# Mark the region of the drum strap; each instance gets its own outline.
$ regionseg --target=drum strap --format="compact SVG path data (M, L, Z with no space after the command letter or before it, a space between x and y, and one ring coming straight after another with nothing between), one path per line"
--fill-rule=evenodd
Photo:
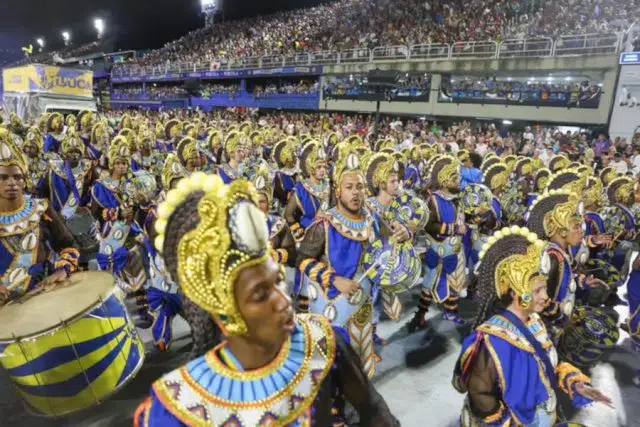
M548 355L548 352L543 348L541 343L537 340L531 331L515 314L508 310L505 310L501 315L514 325L530 343L534 349L535 353L542 362L545 368L547 378L557 397L558 390L557 377L555 373L555 369Z
M76 181L68 161L65 161L65 172L72 191L75 198L79 206L81 203L81 197L77 188Z

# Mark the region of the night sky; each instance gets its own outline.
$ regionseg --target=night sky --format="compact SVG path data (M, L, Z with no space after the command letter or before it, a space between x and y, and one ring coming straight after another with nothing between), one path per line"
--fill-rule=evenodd
M94 40L96 35L93 25L94 18L99 17L106 21L106 36L113 37L117 50L157 48L167 42L178 38L189 31L203 26L204 20L200 12L200 0L113 0L109 1L87 0L0 0L0 60L11 53L20 55L20 48L31 43L36 48L36 38L45 37L47 50L63 47L61 32L66 29L72 33L72 41L76 44L82 44ZM220 0L226 20L323 3L328 0Z

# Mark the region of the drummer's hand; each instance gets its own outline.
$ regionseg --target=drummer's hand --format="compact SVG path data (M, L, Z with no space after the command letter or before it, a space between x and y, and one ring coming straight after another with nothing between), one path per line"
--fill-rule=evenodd
M52 287L56 284L63 282L68 278L67 274L65 270L59 270L47 277L40 283L41 286L46 289Z
M603 393L599 390L583 383L579 381L575 387L578 394L595 402L600 402L612 408L614 407L613 404L612 399Z
M7 301L9 297L10 293L9 289L4 286L0 285L0 306L4 305Z
M608 287L607 283L601 280L596 278L592 275L590 275L590 276L586 278L585 283L589 288L606 287Z
M349 297L360 288L360 285L356 282L350 279L345 278L340 276L336 276L334 282L334 286L345 296Z
M394 221L390 224L393 232L392 239L396 242L401 243L406 241L410 239L410 234L407 228L402 225L396 221Z
M592 240L593 244L604 247L609 248L611 247L613 239L611 235L607 234L599 234L594 236Z

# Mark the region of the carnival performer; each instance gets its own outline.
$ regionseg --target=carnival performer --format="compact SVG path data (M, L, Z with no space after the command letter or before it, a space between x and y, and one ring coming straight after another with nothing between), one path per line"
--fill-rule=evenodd
M236 130L233 130L228 133L225 139L224 151L228 160L227 162L222 162L218 167L218 174L227 185L234 180L244 176L244 162L246 158L245 136Z
M539 315L545 308L547 301L547 276L550 272L549 260L544 249L545 243L526 228L514 226L500 230L492 236L480 255L480 261L477 267L477 287L481 300L481 307L475 322L475 331L464 340L460 356L455 367L453 383L458 392L468 394L461 415L462 427L499 426L523 426L552 427L559 421L558 391L568 393L574 407L582 407L597 401L611 405L611 400L601 392L590 385L590 379L577 368L566 362L558 363L558 356L544 323Z
M296 137L290 137L276 143L272 151L272 157L277 166L274 178L274 197L281 208L286 206L296 186L297 178L299 171L299 167L297 158L298 144ZM293 235L298 237L300 232L296 229L292 228ZM293 223L289 222L290 227L293 227ZM288 222L291 219L287 218Z
M635 193L634 182L630 177L624 176L620 176L611 180L606 189L606 194L609 205L603 210L602 215L603 220L606 231L613 234L615 240L620 242L615 247L613 256L610 261L618 270L622 270L626 253L630 242L636 239L638 232L634 214L631 209L635 201Z
M144 234L139 224L134 220L136 216L136 202L131 193L127 191L128 183L127 177L131 161L130 154L130 145L124 136L118 136L113 139L108 152L110 176L94 182L91 192L91 206L92 212L99 224L99 251L97 257L99 269L114 274L127 286L127 292L135 295L138 313L141 326L150 326L153 320L148 313L145 286L147 279L139 246L144 244Z
M205 163L204 168L206 172L217 173L218 165L222 157L222 150L223 146L222 141L222 136L221 132L214 128L209 128L207 131L207 135L205 139L198 141L198 148L199 150L205 158Z
M293 197L290 197L285 207L284 216L293 234L297 241L301 241L305 231L314 220L317 213L328 210L330 201L330 186L326 175L327 171L326 154L318 142L310 141L305 144L300 155L300 166L302 178L297 181L292 192Z
M0 129L0 305L19 297L39 286L49 287L64 280L78 269L79 252L74 246L73 238L56 210L44 199L39 199L24 193L29 184L29 172L26 159L23 153L13 142L8 132L4 129ZM58 254L54 263L50 262L52 252Z
M153 384L150 397L139 408L134 417L136 426L239 425L333 425L332 396L343 396L356 409L363 425L390 426L399 425L380 396L363 373L356 355L324 317L313 315L294 315L290 299L284 290L282 270L275 261L269 248L269 236L264 215L257 206L257 196L251 184L242 178L226 186L218 176L197 173L182 181L166 198L172 202L159 208L157 248L161 250L169 271L185 294L213 316L224 332L227 340L203 356L164 376Z
M98 161L102 154L102 148L98 145L94 145L94 141L92 141L92 135L93 129L96 123L96 117L94 113L87 110L84 110L78 113L78 119L79 129L78 133L86 149L87 158L92 161Z
M186 136L182 138L176 145L175 153L183 166L187 171L188 175L201 169L201 156L199 151L197 148L197 142L194 138Z
M42 186L42 182L48 174L50 165L45 158L43 151L43 146L44 142L40 130L35 126L31 126L25 136L23 148L27 158L29 171L27 181L30 185L26 188L26 192L32 195L36 195Z
M163 153L169 153L174 151L177 144L183 135L184 126L183 123L176 119L170 119L164 126L163 131L160 135L164 138L156 140L156 147Z
M463 242L463 237L467 232L463 211L459 204L459 188L460 180L458 160L448 155L441 155L432 160L428 175L432 193L428 202L430 214L429 220L425 228L428 239L428 246L424 259L426 271L418 309L409 326L410 330L426 327L425 314L432 303L442 304L445 311L442 318L458 324L464 324L463 320L458 316L458 306L460 294L465 289L466 279L465 269L466 263Z
M64 118L60 113L56 112L47 115L46 126L46 130L47 134L44 143L44 147L43 149L45 153L50 152L58 153L60 148L64 129Z
M144 170L156 176L160 176L163 163L163 158L160 152L154 151L155 137L154 133L145 127L141 127L141 132L137 138L138 144L138 150L132 155L131 164L131 168L133 172Z
M466 150L460 150L457 154L458 159L462 165L460 173L460 190L464 190L467 185L473 183L479 184L483 182L483 174L480 168L483 159L475 152L470 153Z

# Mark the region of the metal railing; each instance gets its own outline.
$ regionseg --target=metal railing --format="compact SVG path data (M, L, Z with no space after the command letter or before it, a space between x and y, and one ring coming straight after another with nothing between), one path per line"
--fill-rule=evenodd
M621 35L612 33L610 34L595 34L573 35L566 35L562 36L555 42L554 51L554 56L580 56L606 54L615 54L619 51L621 43Z
M367 63L395 60L426 60L495 59L565 56L614 55L622 50L624 33L605 34L564 35L555 40L548 38L512 39L501 42L491 41L463 41L452 44L417 44L409 46L402 45L377 47L373 49L361 48L338 51L320 51L286 56L278 55L229 59L224 58L209 62L163 64L155 66L123 68L114 67L111 74L116 77L154 75L213 70L229 70L267 68L290 66L325 65Z
M554 40L550 38L542 38L540 39L516 39L506 40L500 43L498 51L498 58L539 57L550 57L553 53Z

